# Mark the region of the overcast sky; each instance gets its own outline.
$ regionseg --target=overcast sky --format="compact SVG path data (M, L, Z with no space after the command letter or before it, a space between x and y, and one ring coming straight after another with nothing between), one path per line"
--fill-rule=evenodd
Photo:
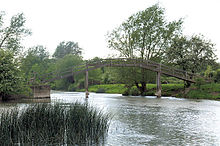
M211 40L216 46L218 58L220 58L220 16L220 0L145 0L0 0L0 11L6 11L6 17L9 18L13 15L23 12L27 20L26 23L27 28L31 29L33 34L25 39L23 43L26 48L37 45L42 45L46 47L51 54L53 54L58 44L62 41L71 41L78 42L80 47L84 49L83 55L85 59L97 56L100 57L107 57L111 50L107 48L106 38L105 36L109 30L110 31L119 25L131 15L141 10L143 10L159 2L160 6L166 9L166 17L169 21L176 20L180 18L184 18L184 34L188 35L199 34L203 34L206 38Z

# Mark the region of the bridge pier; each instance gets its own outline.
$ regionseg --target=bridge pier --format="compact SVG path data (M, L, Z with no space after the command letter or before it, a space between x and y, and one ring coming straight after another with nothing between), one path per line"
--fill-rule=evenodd
M89 97L88 84L88 66L86 66L86 70L85 81L85 97L88 98Z
M156 87L157 90L155 94L159 99L161 96L161 89L162 91L161 84L161 73L159 72L157 72L156 79L157 89Z
M161 82L161 65L159 65L158 72L156 74L156 82L157 86L156 90L157 90L155 94L159 99L161 96L161 89L162 91Z
M50 90L50 85L34 85L30 87L32 90L32 96L30 97L35 98L50 98L50 92L51 88Z

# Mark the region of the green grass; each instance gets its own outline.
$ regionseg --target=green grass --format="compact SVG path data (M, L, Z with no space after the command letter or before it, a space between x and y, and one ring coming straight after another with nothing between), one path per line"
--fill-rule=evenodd
M103 89L105 93L117 94L121 94L125 91L126 87L125 89L124 84L105 84L101 85L95 85L89 86L89 92L96 92L101 89ZM80 89L82 90L78 90L82 92L83 91L85 91L85 89Z
M126 90L126 88L124 84L105 84L101 85L95 85L89 86L89 92L97 92L102 91L102 93L106 93L123 94ZM184 85L182 84L162 84L162 95L165 96L170 96L174 94L174 92L178 91L184 88ZM147 91L146 95L154 95L156 91L156 84L147 84ZM137 89L135 85L134 87L133 85L132 90L136 90ZM81 91L85 91L83 88L82 90L78 90Z
M220 84L216 84L212 83L213 84L207 84L203 85L199 88L194 85L190 88L190 91L186 94L184 94L184 84L162 84L162 96L175 96L183 98L183 97L187 98L198 99L220 99ZM106 84L102 85L94 85L89 87L89 92L97 92L102 91L102 93L110 93L123 94L126 90L125 85L123 84ZM156 89L156 84L147 84L147 90L146 95L149 96L155 95ZM133 86L131 90L131 92L135 91L136 93L137 89L136 86ZM80 91L84 91L86 90L82 90Z
M59 104L43 104L34 104L29 106L25 108L21 111L17 108L4 111L0 115L0 141L1 145L17 145L15 144L24 145L83 145L92 145L102 143L108 131L110 117L108 114L104 114L100 111L86 104L74 103L69 105Z
M219 100L220 98L220 84L210 83L212 84L206 84L202 85L199 87L193 86L191 87L189 92L185 95L186 98L197 99L208 99Z

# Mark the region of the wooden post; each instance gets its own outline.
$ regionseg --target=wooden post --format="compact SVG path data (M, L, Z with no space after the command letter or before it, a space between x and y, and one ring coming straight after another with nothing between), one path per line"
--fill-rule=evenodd
M161 89L162 91L161 84L161 65L159 65L159 67L158 71L156 75L156 78L157 90L155 95L159 98L161 97Z
M86 70L85 83L85 96L87 99L89 95L88 88L88 67L86 63Z

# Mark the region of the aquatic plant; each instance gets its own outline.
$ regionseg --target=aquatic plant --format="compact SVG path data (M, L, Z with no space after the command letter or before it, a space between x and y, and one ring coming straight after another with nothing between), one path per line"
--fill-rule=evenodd
M65 145L63 144L72 145L79 145L84 144L88 145L93 144L98 144L104 142L106 136L108 131L110 118L109 114L106 114L87 104L77 102L72 104L67 105L59 103L51 104L36 104L30 105L20 110L17 108L3 111L0 115L0 144L3 145L24 144L25 145Z

